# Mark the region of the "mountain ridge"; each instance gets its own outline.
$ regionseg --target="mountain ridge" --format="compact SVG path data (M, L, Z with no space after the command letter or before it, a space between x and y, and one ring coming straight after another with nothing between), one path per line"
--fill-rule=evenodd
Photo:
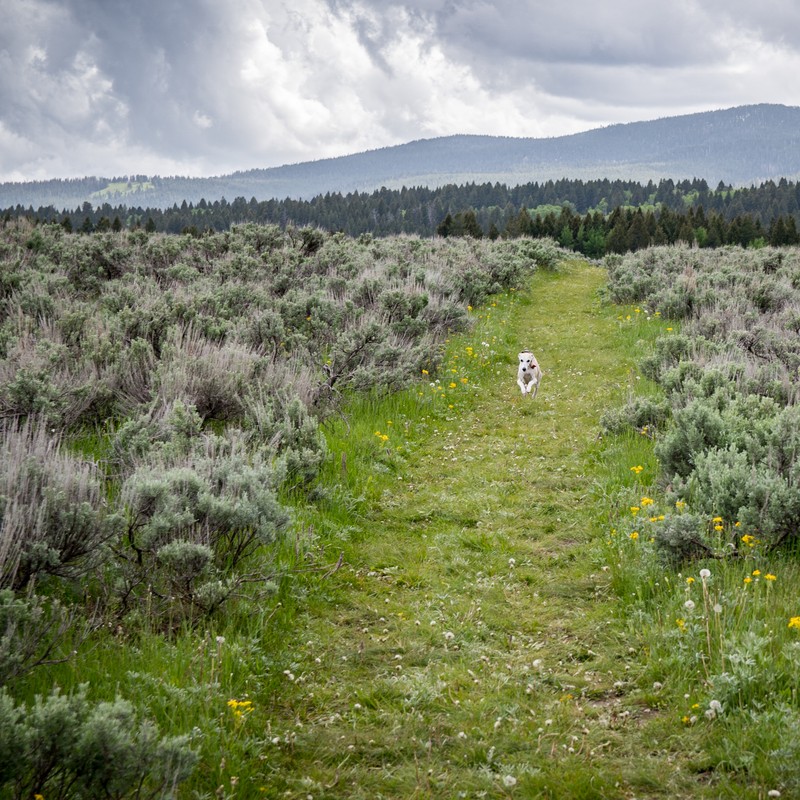
M53 206L59 209L73 209L86 202L96 206L105 202L136 207L168 208L175 204L225 199L307 199L328 193L344 194L406 187L491 182L510 186L561 179L622 179L639 181L702 178L712 185L744 186L782 178L793 181L800 177L800 107L771 104L757 104L628 123L618 123L570 135L540 138L462 134L418 140L347 155L267 168L258 168L203 178L140 176L131 181L93 177L19 183L0 183L0 208Z

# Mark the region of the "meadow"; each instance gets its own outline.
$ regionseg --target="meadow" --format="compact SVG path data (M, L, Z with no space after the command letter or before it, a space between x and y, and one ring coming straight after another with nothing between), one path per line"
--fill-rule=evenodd
M658 247L592 265L568 256L550 240L381 239L246 224L200 238L131 232L80 235L19 219L0 232L0 684L0 795L13 798L276 797L790 797L799 792L797 666L800 644L796 542L796 392L800 262L796 249ZM516 351L532 346L546 373L537 401L521 397L514 381Z

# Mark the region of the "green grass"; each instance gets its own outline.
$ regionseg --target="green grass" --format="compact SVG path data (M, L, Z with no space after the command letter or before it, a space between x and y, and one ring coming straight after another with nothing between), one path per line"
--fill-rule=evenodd
M93 199L105 199L133 194L139 191L144 191L154 189L154 184L150 181L140 182L134 181L130 182L122 181L109 182L107 186L103 189L93 193L89 196Z
M627 642L618 604L595 547L611 510L596 499L620 496L638 481L628 468L606 464L608 448L598 440L600 414L638 384L633 367L663 323L633 314L630 321L598 300L603 271L574 263L558 274L538 274L525 294L510 293L479 312L475 331L451 342L437 391L427 385L402 397L352 407L350 421L331 426L330 443L342 490L352 495L354 516L312 523L326 528L316 545L344 555L342 569L312 587L296 619L285 661L276 666L286 681L276 694L252 698L257 709L246 723L268 719L270 738L255 755L262 767L250 776L254 796L374 797L536 796L562 797L686 796L698 786L689 773L677 771L686 754L671 762L642 734L652 725L665 726L658 709L643 702L637 683L642 658ZM538 400L520 397L514 381L517 350L532 346L546 371ZM651 446L642 436L623 447L651 464Z

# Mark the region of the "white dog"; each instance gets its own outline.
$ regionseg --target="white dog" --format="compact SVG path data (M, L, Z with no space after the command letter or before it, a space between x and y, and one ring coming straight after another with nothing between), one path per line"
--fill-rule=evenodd
M540 367L537 360L532 352L526 350L518 354L519 361L517 383L520 388L523 395L532 394L532 399L536 397L540 381L543 375L543 372Z

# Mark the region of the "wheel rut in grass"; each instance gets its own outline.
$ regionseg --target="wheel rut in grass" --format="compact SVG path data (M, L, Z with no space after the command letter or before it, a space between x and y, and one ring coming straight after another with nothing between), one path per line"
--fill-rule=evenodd
M343 540L344 567L311 596L285 667L289 686L274 702L274 796L355 797L469 796L624 797L629 780L623 756L629 731L640 725L616 697L626 691L626 647L612 621L616 602L608 595L601 567L591 556L599 516L591 498L599 416L619 399L633 367L614 349L617 315L597 300L605 273L586 264L572 263L557 274L537 273L526 292L499 299L470 335L452 345L451 359L481 348L487 336L497 354L492 366L473 378L468 398L448 412L420 418L423 433L395 473L381 477L382 493ZM516 352L529 346L537 355L545 373L537 400L521 396L515 382ZM637 769L648 775L646 756Z

